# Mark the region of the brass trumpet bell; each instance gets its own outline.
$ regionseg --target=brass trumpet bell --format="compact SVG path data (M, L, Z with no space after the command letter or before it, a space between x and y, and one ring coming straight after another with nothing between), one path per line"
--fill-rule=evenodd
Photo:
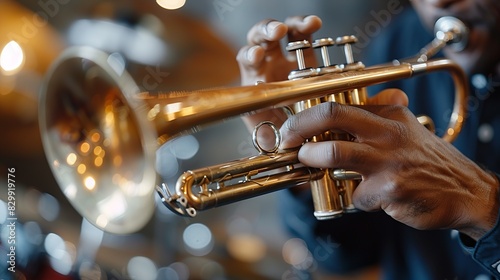
M141 116L147 108L135 96L140 90L127 72L120 70L120 65L110 60L110 56L93 48L79 47L70 49L60 56L49 71L40 98L40 126L44 147L49 164L63 193L82 216L100 228L112 233L124 233L136 231L145 225L150 219L154 209L153 194L157 176L155 170L156 135L151 123Z

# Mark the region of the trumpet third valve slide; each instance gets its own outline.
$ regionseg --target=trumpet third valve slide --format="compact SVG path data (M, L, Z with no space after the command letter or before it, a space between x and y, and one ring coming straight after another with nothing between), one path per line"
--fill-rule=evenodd
M357 43L354 36L318 39L311 43L307 41L289 42L287 51L297 52L298 69L292 71L287 81L260 83L255 85L170 93L142 92L127 71L117 71L109 62L109 54L89 47L72 47L65 51L51 66L42 85L39 106L39 118L43 145L49 165L62 191L78 212L90 222L103 230L116 233L127 233L136 231L145 225L155 210L154 194L159 195L164 205L177 214L185 216L195 216L197 212L283 189L310 183L315 208L314 215L319 219L330 219L355 210L350 197L362 177L353 170L333 169L322 170L303 166L297 159L298 151L279 152L272 150L259 149L259 155L183 172L172 189L159 182L155 169L156 150L163 144L178 136L195 131L206 125L268 108L288 108L293 114L324 102L336 102L349 105L363 105L367 102L366 87L372 85L438 71L447 71L455 83L455 100L448 126L442 138L452 142L460 131L465 116L467 81L463 72L457 64L447 59L430 59L430 55L436 53L438 49L450 44L463 44L467 37L466 28L455 18L444 18L437 27L436 39L414 57L393 63L366 67L352 56L351 45ZM322 67L312 67L305 65L302 53L303 48L315 48L321 53ZM339 131L327 131L308 140L313 141L337 140L352 141L352 136ZM345 55L345 63L333 64L328 53L329 47L341 47ZM274 127L277 148L280 140L279 131Z

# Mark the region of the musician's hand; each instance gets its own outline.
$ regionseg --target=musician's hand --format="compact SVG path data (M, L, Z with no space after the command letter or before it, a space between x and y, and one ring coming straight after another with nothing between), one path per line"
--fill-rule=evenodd
M281 130L283 141L281 149L300 147L299 160L305 165L322 168L339 168L360 172L363 178L353 195L354 203L357 208L367 211L382 210L397 220L418 229L434 229L447 228L456 229L477 240L493 227L499 212L499 189L496 177L483 170L448 143L428 131L405 106L375 106L371 105L360 107L341 105L334 103L323 103L289 118L283 125ZM354 136L356 140L352 142L344 141L309 142L301 146L307 139L331 129L344 131Z
M252 27L247 34L248 45L240 49L237 56L241 77L241 81L242 85L252 85L258 82L272 82L276 81L287 80L291 70L298 68L295 53L284 53L281 45L281 41L286 38L289 42L301 40L311 40L313 33L320 29L322 23L319 17L315 16L308 16L304 17L297 16L287 18L283 23L275 20L263 20ZM262 121L272 121L276 126L280 127L287 117L283 110L275 109L261 112L262 113L249 115L242 118L249 131L252 131L256 125ZM268 149L274 146L274 134L269 130L261 129L258 135L259 143L264 147ZM304 58L307 66L316 67L316 59L312 49L304 50Z
M301 40L307 40L311 41L312 34L321 28L322 23L320 18L316 16L310 16L302 17L297 16L287 18L283 23L275 20L263 20L252 27L247 34L247 39L248 45L241 48L237 55L237 59L239 64L242 84L247 85L255 84L257 81L268 82L286 80L289 73L292 69L297 69L297 65L295 53L284 53L280 41L286 37L289 42ZM316 59L312 49L308 49L304 51L305 63L310 67L316 67Z

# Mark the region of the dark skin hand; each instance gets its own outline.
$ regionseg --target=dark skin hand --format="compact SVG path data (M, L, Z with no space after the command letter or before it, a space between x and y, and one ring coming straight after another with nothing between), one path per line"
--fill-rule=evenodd
M359 172L364 178L353 194L355 207L365 211L384 211L395 219L417 229L456 229L476 240L480 238L494 226L500 208L498 183L496 177L481 168L463 155L450 144L426 130L406 107L408 100L405 94L398 90L386 90L369 99L368 106L357 107L332 103L324 103L290 117L281 128L283 138L282 149L299 148L299 160L305 165L322 168L341 168ZM288 41L308 39L321 27L321 20L314 16L289 18L284 23L266 20L256 24L248 33L248 45L240 50L238 57L243 85L253 84L258 81L271 82L286 79L290 70L298 68L292 55L283 54L280 40L288 35ZM354 136L356 141L329 141L304 144L306 140L327 130L342 130ZM286 117L281 111L272 110L246 117L245 121L249 128L262 120L272 119L279 126ZM313 52L305 52L306 66L316 66Z
M254 25L249 31L247 35L247 41L248 45L241 48L237 55L237 60L239 65L242 85L252 85L258 82L270 82L286 80L289 72L297 68L297 62L295 53L284 52L280 42L284 37L289 42L304 40L312 41L312 35L321 28L322 22L319 17L313 15L309 16L295 16L287 18L284 22L270 19L263 20ZM260 122L266 120L272 121L275 125L280 126L286 120L287 116L283 110L273 109L242 118L250 132ZM370 99L370 104L397 104L407 106L408 100L405 94L399 91L394 95L395 90L389 90ZM274 145L273 132L263 129L263 133L259 133L259 141L266 147L271 147ZM305 49L304 54L305 64L309 67L317 67L317 61L313 49Z
M359 210L370 211L382 210L395 219L416 229L456 229L477 240L493 227L497 218L499 206L498 182L495 177L479 167L448 143L434 135L418 122L413 114L405 106L365 106L361 108L330 103L324 103L293 116L285 122L281 129L283 140L281 148L286 149L300 147L299 160L307 166L323 168L342 168L359 172L363 178L353 195L354 204ZM302 144L307 139L329 129L342 130L356 137L356 141L330 141Z
M295 53L283 53L279 39L286 37L289 42L307 39L311 40L311 35L321 28L322 22L317 16L299 17L288 17L283 24L275 20L264 20L258 23L251 28L247 35L247 39L248 45L239 50L237 58L240 67L242 82L243 85L251 85L258 81L275 81L286 80L290 70L297 68L297 63L295 57ZM312 49L304 50L305 64L312 67L316 66L316 62Z
M248 45L241 48L237 55L237 60L239 65L242 85L252 85L258 82L269 82L286 80L290 71L297 68L296 57L294 53L283 53L280 40L286 37L289 42L307 39L310 40L313 33L320 29L322 23L319 17L315 16L302 17L296 16L287 18L283 23L272 19L264 20L254 25L249 31L247 35L247 39ZM268 120L279 126L286 120L287 116L283 110L275 109L265 111L242 119L250 131L261 121ZM259 141L265 147L272 147L274 142L271 131L267 130L261 130L264 132L259 132ZM304 50L304 57L307 66L316 66L316 60L312 50Z

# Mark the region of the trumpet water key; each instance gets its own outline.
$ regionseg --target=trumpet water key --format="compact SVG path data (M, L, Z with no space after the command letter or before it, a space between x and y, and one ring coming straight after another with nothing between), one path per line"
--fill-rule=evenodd
M195 216L197 212L286 188L310 183L315 205L315 216L319 219L334 218L343 213L355 210L349 199L361 177L354 171L310 168L299 163L296 151L277 152L280 141L279 131L271 122L261 124L272 128L276 139L274 149L263 149L256 139L254 143L260 152L258 155L212 166L184 172L178 180L174 191L159 183L155 167L156 150L163 144L178 136L198 130L204 126L229 118L258 111L265 108L287 108L293 112L304 110L323 102L363 105L366 101L365 87L372 85L439 71L447 71L455 83L455 101L448 128L442 137L447 141L452 141L460 131L465 115L467 81L463 72L458 65L447 59L429 59L420 53L416 59L406 59L396 63L367 67L354 60L348 48L357 40L350 35L335 39L325 38L312 42L290 42L288 50L297 52L300 67L290 73L289 80L245 86L182 92L142 92L129 74L114 67L106 53L87 47L73 47L64 52L53 64L46 75L40 97L40 126L44 148L49 164L62 191L82 216L102 230L117 233L126 233L138 230L150 219L155 207L154 194L158 192L164 205L176 213L185 216ZM466 28L457 28L456 18L452 24L440 24L437 48L449 44L461 43L466 36ZM316 47L322 54L323 66L315 68L307 67L300 58L302 48ZM346 64L331 64L327 48L333 45L338 45L345 49ZM336 131L326 131L308 141L322 141L331 139L351 141L352 136Z

